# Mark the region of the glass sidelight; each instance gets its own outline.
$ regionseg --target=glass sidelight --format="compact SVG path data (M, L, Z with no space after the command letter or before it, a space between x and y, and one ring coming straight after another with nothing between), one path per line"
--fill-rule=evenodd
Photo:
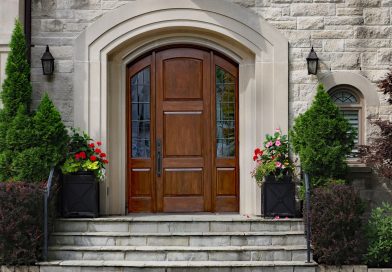
M132 125L131 132L132 130L131 140L132 158L150 158L151 149L151 141L150 128L151 122L150 95L150 67L148 67L135 74L131 79L131 119Z
M216 134L216 143L217 157L235 157L235 112L236 108L235 107L236 103L235 99L236 95L235 91L236 89L236 82L235 77L220 67L216 65Z

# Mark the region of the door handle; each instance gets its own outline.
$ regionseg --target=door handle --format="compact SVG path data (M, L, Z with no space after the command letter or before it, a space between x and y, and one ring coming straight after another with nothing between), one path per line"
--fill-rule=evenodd
M162 148L161 141L159 138L156 143L156 162L157 172L157 176L160 177L162 172Z

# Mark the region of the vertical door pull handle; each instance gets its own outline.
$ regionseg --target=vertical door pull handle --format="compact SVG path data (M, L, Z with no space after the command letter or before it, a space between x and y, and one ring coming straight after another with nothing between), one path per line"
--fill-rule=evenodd
M162 172L162 148L161 141L159 138L156 143L156 162L157 172L157 176L160 177Z

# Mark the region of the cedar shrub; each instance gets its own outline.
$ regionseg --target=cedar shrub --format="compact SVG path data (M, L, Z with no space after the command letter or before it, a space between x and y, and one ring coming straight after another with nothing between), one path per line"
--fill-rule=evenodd
M323 186L329 183L333 180L344 179L347 173L347 167L346 158L351 152L354 146L354 139L355 131L341 113L339 109L331 99L328 93L324 90L324 86L320 84L317 89L317 93L313 102L309 109L304 113L299 115L295 120L294 125L289 134L292 146L295 153L299 154L302 170L311 176L311 182L313 187Z
M350 186L346 185L331 185L314 189L312 194L310 218L312 226L312 234L311 241L313 248L314 258L318 263L330 265L360 264L366 251L366 243L363 238L362 218L364 211L364 204L360 198L359 194Z
M3 102L4 108L0 110L0 181L19 181L34 182L41 181L48 177L51 166L57 165L64 157L68 140L67 132L60 115L47 94L45 94L38 107L36 113L30 113L31 94L32 88L29 79L29 74L30 68L26 56L27 49L22 27L20 22L16 21L10 45L11 50L7 59L6 74L6 78L3 85L3 90L0 96Z

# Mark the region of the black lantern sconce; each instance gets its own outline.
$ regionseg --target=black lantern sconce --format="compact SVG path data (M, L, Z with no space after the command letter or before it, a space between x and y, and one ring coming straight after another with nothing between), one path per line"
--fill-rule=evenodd
M318 58L316 53L312 47L310 52L307 58L306 57L307 62L308 74L317 75L317 71L319 58Z
M45 75L53 75L54 69L54 58L50 52L49 47L47 44L46 49L41 59L43 71L44 76Z

